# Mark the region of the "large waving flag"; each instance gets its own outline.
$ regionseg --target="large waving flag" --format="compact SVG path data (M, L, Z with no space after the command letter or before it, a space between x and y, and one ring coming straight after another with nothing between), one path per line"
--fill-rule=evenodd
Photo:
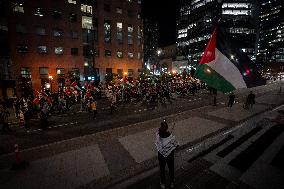
M196 77L203 81L209 86L226 93L234 90L240 88L249 88L265 84L265 80L261 76L257 69L257 68L247 55L240 51L239 48L234 46L229 37L221 28L216 27L208 44L202 58L199 63L199 64L195 73L195 77Z

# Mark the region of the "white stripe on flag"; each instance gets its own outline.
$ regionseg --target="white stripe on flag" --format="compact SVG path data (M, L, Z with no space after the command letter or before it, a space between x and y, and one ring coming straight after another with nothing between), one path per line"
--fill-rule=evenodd
M216 48L215 49L215 60L207 64L209 66L218 73L222 76L236 88L247 88L247 87L242 75L237 67L225 56Z

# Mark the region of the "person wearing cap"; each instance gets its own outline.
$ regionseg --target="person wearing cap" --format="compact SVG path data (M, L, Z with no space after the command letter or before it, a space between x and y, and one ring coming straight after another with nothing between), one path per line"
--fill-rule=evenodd
M176 140L175 136L168 131L168 125L166 121L165 120L161 122L161 126L156 134L156 139L155 143L158 153L158 158L160 169L160 185L162 189L166 188L165 187L165 167L167 163L167 165L169 169L170 183L170 188L174 188L174 151L177 147L178 146L178 142Z

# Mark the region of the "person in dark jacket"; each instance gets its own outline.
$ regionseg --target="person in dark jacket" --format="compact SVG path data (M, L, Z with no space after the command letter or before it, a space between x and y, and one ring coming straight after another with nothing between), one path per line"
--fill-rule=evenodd
M156 140L155 144L158 151L158 158L160 169L160 184L162 189L166 188L165 187L165 167L167 163L167 165L169 169L170 183L170 188L174 188L174 151L178 145L174 135L171 134L168 130L168 125L166 121L164 120L161 124L161 125L157 134L156 135Z
M231 108L234 103L235 99L235 95L232 91L229 96L228 108L229 106Z

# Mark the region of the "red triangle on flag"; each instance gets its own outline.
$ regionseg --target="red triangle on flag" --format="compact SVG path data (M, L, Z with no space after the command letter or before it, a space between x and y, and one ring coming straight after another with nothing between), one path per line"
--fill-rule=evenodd
M216 41L216 37L217 29L216 27L209 42L206 48L201 60L200 60L199 64L206 64L213 61L214 59L215 61L215 55Z

